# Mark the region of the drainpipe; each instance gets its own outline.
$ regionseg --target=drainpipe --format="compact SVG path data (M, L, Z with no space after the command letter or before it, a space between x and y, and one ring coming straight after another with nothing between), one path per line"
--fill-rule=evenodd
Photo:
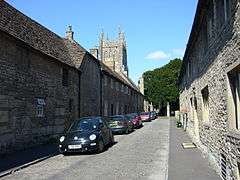
M103 72L102 74L103 70L102 72L102 67L100 67L100 116L103 116L103 102L102 104L103 100L103 84L102 86Z
M80 94L81 86L81 71L78 71L79 84L78 85L78 116L80 119L81 113L81 108L80 110L81 103L80 105L81 101L80 99L81 97L81 92Z

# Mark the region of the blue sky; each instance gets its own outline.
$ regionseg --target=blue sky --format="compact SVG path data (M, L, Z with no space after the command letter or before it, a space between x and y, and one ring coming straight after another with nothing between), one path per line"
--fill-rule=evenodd
M120 25L125 33L128 47L128 65L131 78L136 82L144 71L160 67L169 62L169 60L178 57L182 57L187 43L194 17L197 4L197 0L186 0L182 1L176 0L93 0L26 0L8 0L6 1L25 14L54 32L61 36L65 36L65 32L68 25L73 25L74 37L84 48L88 49L98 44L98 37L103 27L105 33L111 38L117 37L118 27Z

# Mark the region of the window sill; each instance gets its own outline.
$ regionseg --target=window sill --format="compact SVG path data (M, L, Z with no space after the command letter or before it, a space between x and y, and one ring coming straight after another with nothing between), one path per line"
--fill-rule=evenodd
M227 136L232 137L238 139L240 139L240 131L236 129L232 129L228 131L230 132L227 133Z

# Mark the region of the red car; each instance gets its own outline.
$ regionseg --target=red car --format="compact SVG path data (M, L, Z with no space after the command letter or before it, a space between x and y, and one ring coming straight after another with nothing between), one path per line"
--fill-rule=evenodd
M130 120L133 124L134 129L135 128L139 128L143 126L141 118L137 113L134 113L126 115L126 118Z
M151 121L150 112L142 112L140 115L142 121L144 122L148 121Z

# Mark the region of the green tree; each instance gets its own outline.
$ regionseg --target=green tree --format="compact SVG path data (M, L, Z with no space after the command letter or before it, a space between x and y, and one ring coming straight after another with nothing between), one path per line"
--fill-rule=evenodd
M177 83L182 63L182 59L174 59L164 66L160 68L155 69L151 71L148 71L143 74L144 80L145 92L144 92L148 101L152 102L155 107L159 107L159 104L162 108L166 107L167 102L169 102L173 106L173 110L177 109L179 105L179 89Z

